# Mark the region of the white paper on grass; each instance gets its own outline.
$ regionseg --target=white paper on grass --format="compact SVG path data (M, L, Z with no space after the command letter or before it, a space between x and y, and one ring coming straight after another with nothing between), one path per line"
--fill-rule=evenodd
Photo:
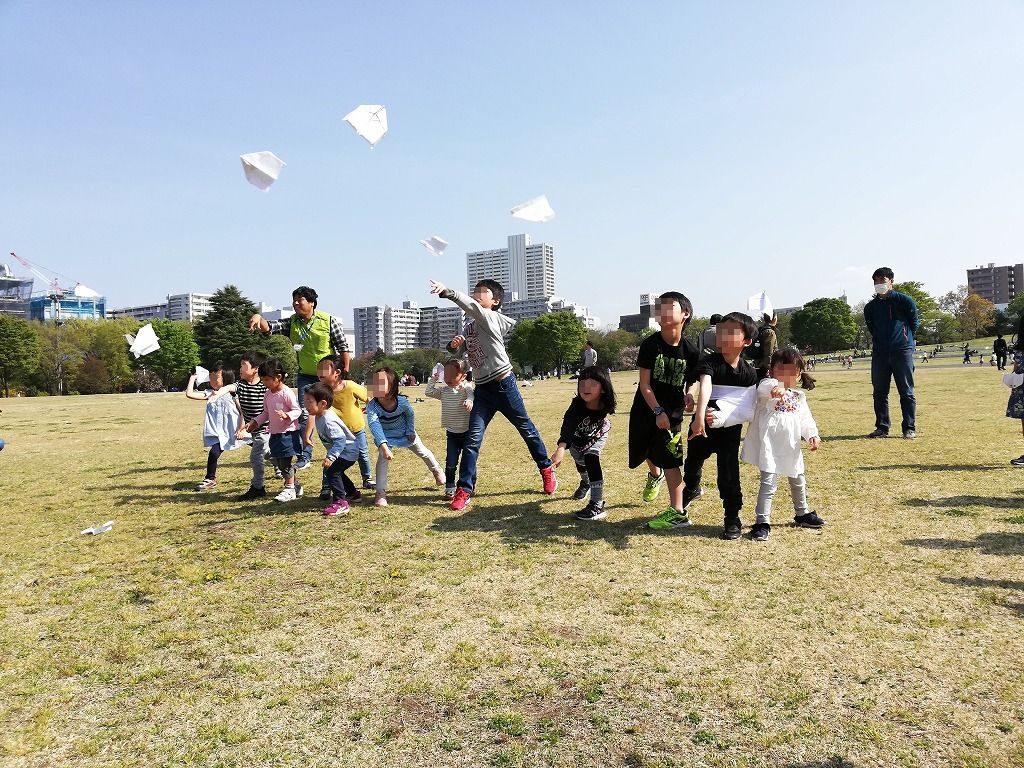
M201 366L197 365L195 373L195 385L199 385L210 381L210 371Z
M427 239L419 241L425 248L435 256L441 256L448 245L448 242L439 236L434 235Z
M80 535L98 535L110 531L115 521L110 520L102 524L85 529L80 532Z
M352 126L356 133L364 139L373 147L388 131L387 115L385 107L381 105L360 105L346 115L343 119Z
M287 164L269 150L240 155L240 158L246 178L251 184L263 191L267 191L272 184L277 180L283 167Z
M126 334L124 335L130 346L129 350L137 359L144 355L151 353L160 349L159 342L154 330L151 324L147 324L141 327L136 335Z
M772 304L765 292L750 297L747 302L747 311L753 316L755 320L759 320L764 315L774 316L774 312Z
M550 204L545 194L517 205L511 209L511 216L532 222L543 223L548 221L554 217L555 213Z

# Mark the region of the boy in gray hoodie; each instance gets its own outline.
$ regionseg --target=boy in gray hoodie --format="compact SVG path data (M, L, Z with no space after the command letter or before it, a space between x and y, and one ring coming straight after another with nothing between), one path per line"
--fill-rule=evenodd
M497 281L484 279L476 284L471 298L432 279L431 293L453 301L469 316L464 334L454 337L448 347L449 352L460 355L467 354L475 385L475 393L466 440L460 464L458 485L449 507L457 512L465 508L475 488L477 463L485 429L495 414L501 412L520 433L541 473L544 493L551 494L557 489L557 482L552 464L540 435L527 413L505 345L516 322L498 311L503 301L504 289Z

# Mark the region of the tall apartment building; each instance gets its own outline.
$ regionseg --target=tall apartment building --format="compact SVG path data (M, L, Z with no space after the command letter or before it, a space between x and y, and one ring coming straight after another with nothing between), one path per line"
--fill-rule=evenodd
M394 355L411 348L444 348L452 337L462 332L463 316L460 308L453 306L420 308L416 302L404 301L401 307L375 306L357 308L353 310L354 328L354 349L357 356L381 349L388 355Z
M112 318L130 317L143 322L158 318L181 321L196 322L210 312L212 308L210 301L212 294L186 293L187 294L168 295L164 302L126 307L109 311L107 317Z
M353 309L355 343L353 352L358 356L381 349L385 349L385 306L370 306Z
M528 234L508 235L506 248L466 253L467 273L467 283L469 291L483 278L497 280L504 287L507 300L516 299L520 300L551 297L555 294L554 247L546 243L533 244Z
M994 263L967 270L967 285L969 293L974 293L991 302L998 308L1003 309L1013 300L1018 293L1024 291L1024 264L997 267Z
M529 299L508 301L501 309L502 313L517 321L527 319L533 319L549 313L561 311L571 312L582 321L584 327L590 330L598 329L600 323L599 318L591 315L588 307L561 297L551 296Z

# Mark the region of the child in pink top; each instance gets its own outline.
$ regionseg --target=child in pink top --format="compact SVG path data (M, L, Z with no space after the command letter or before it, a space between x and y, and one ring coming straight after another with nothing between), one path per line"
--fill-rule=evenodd
M298 422L301 410L293 392L284 382L285 370L280 360L272 358L261 363L258 370L260 378L267 389L263 411L247 425L247 431L252 432L264 424L268 425L270 434L269 443L271 458L284 476L285 486L275 500L281 502L292 501L303 495L303 487L295 482L295 470L292 459L303 454L302 438Z

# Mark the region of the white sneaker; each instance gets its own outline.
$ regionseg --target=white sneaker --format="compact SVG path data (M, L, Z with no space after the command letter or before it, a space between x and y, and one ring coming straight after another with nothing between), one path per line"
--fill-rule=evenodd
M297 497L294 487L286 487L275 497L275 501L280 502L287 502L294 501Z

